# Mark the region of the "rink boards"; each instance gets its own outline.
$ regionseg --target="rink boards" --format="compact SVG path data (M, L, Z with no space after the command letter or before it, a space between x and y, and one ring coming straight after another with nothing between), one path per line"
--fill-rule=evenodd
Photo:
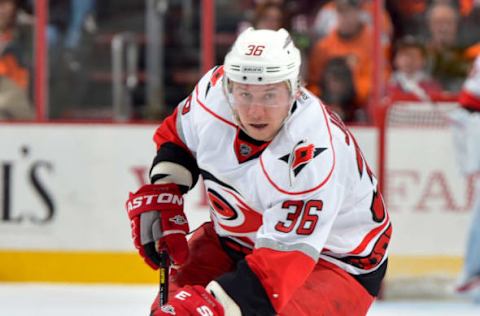
M141 283L157 282L157 274L146 266L136 253L131 241L129 222L123 205L129 191L133 191L146 181L149 167L155 152L152 137L155 125L75 124L0 124L0 281L27 281ZM463 180L455 166L449 131L445 129L426 129L422 130L392 129L389 133L387 199L394 227L391 251L389 278L436 273L456 275L460 268L469 216L468 208L471 203L473 183ZM377 131L372 128L358 127L352 129L372 168L377 170ZM198 186L189 195L186 206L187 214L194 227L209 218L202 191Z

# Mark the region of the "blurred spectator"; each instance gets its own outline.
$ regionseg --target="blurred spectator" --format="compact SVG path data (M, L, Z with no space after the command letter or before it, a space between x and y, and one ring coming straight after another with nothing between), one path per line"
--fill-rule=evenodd
M393 25L394 32L393 37L395 41L408 35L411 35L417 37L422 37L426 35L424 30L425 20L425 13L428 6L429 0L404 0L400 1L396 0L385 0L385 7L390 14Z
M325 36L334 30L336 26L338 21L338 17L336 8L335 1L331 1L324 4L317 13L314 19L312 27L313 35L314 38L321 38Z
M356 99L356 93L353 80L353 75L351 70L345 59L341 57L336 57L329 60L326 65L320 81L320 96L322 101L341 117L345 123L349 123L361 121L355 99Z
M31 31L29 26L24 26L18 25L16 20L18 9L18 4L16 0L0 0L0 119L10 120L13 119L32 119L34 116L34 111L31 105L29 97L29 69L28 65L31 60L29 54L31 54Z
M312 28L313 33L313 37L318 39L325 36L330 33L336 28L338 21L338 16L335 1L329 1L320 8L314 19ZM371 0L360 0L363 12L362 13L362 18L369 26L373 26L374 6L374 2ZM392 22L388 13L386 10L383 10L383 25L382 27L386 36L390 38L393 33Z
M455 148L455 152L459 169L467 177L477 177L476 180L480 180L480 99L480 54L476 60L470 73L463 86L459 99L460 107L451 113L453 137ZM469 229L462 274L459 279L458 285L456 291L460 294L471 295L475 302L480 304L480 185L474 185L474 194L471 212L471 221Z
M387 86L387 94L395 99L406 97L412 97L425 101L429 101L432 95L440 94L442 91L441 85L430 77L425 70L425 58L426 51L421 42L412 36L407 36L396 43L394 58L393 59L394 71Z
M281 5L271 1L266 1L257 5L255 10L253 22L253 26L257 29L264 29L277 30L285 26L284 16Z
M458 92L468 72L471 62L472 50L476 50L476 47L469 48L459 43L458 36L460 14L457 8L449 4L441 3L434 3L427 11L426 16L429 33L430 35L426 45L427 51L427 70L431 76L438 80L444 90L452 92Z
M74 50L78 48L80 44L82 35L85 30L93 33L96 29L96 25L95 20L93 16L95 10L96 0L70 0L70 6L71 18L68 24L68 27L66 31L65 38L64 42L65 48Z
M50 63L50 118L62 118L70 116L72 111L81 104L85 100L88 87L88 80L89 68L92 64L87 62L90 54L93 48L91 35L96 29L93 17L96 5L96 0L50 0L49 4L50 16L49 14L48 37L50 49L49 59L57 62ZM68 87L76 87L73 91Z
M93 16L96 4L96 0L49 0L49 7L50 12L49 19L49 24L47 28L49 45L53 53L52 58L56 59L55 53L62 52L68 67L73 71L79 70L80 65L79 56L81 45L81 40L86 31L92 34L96 29L96 25Z
M371 88L371 84L373 43L372 39L373 35L372 29L366 23L363 18L363 12L361 8L361 2L358 0L336 0L336 6L338 13L338 23L337 28L325 37L317 41L311 50L308 69L309 69L307 84L307 88L319 95L319 84L326 65L331 58L338 57L344 57L352 71L356 93L356 102L361 108L367 104Z
M419 38L428 36L428 28L425 20L428 8L437 4L442 4L452 6L459 14L462 21L462 29L469 30L460 34L461 40L472 43L472 39L476 35L476 41L478 38L480 21L478 18L478 12L480 1L476 0L404 0L400 1L396 0L385 0L385 6L391 17L394 27L394 40L397 40L407 35L411 35Z
M244 17L247 19L240 22L237 27L237 34L252 26L257 29L270 29L277 30L280 28L284 28L289 31L295 43L303 53L309 49L311 41L310 34L310 28L312 12L317 12L316 8L331 0L254 0L253 7L248 10L244 9ZM245 0L240 3L246 3Z
M465 5L462 9L463 15L464 15L461 34L462 36L462 41L468 44L474 44L480 41L480 0L469 0L472 2L470 6Z

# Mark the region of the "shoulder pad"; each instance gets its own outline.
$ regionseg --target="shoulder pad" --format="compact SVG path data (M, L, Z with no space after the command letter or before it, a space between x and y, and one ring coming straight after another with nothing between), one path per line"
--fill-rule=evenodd
M202 117L207 118L213 117L217 120L219 120L231 126L236 128L232 112L223 91L222 81L223 73L223 66L217 66L208 71L200 80L193 91L192 98L192 104L194 104L196 109L196 113Z

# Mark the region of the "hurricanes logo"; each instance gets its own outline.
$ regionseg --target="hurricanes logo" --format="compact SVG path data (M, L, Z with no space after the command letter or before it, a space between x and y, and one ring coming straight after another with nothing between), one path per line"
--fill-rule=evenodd
M290 176L291 180L298 175L305 166L312 160L325 150L327 148L320 148L316 147L312 144L308 144L306 140L302 140L296 144L292 152L280 158L279 159L285 162L289 165L291 174Z
M222 190L224 194L221 194L211 188L207 189L207 194L210 204L210 205L214 212L214 216L219 220L219 225L224 229L232 233L248 233L257 231L262 224L262 216L256 211L246 204L240 196L229 190Z

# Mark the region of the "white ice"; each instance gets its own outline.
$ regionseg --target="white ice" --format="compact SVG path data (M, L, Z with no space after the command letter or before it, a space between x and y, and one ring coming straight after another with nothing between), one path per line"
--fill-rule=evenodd
M155 295L156 290L155 286L73 285L10 283L0 283L0 316L128 316L148 316L149 306ZM379 301L375 303L368 315L369 316L480 316L480 305L475 305L468 302L469 301L397 301L393 302Z

